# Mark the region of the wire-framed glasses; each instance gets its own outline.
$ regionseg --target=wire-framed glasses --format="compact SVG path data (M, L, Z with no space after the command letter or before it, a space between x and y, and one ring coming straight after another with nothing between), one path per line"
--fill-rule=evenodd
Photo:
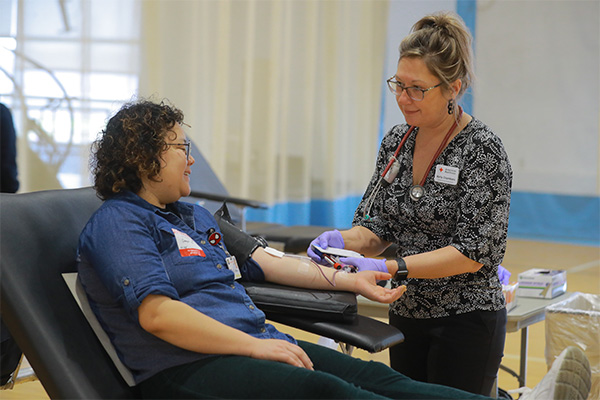
M189 161L190 154L191 150L191 142L188 140L186 140L182 143L166 143L167 146L183 146L185 149L186 160Z
M422 89L418 87L407 87L403 85L399 82L393 79L396 77L392 77L387 80L388 86L391 92L396 96L400 96L404 90L411 99L415 101L421 101L424 99L425 93L429 91L442 85L442 83L433 86L426 89Z

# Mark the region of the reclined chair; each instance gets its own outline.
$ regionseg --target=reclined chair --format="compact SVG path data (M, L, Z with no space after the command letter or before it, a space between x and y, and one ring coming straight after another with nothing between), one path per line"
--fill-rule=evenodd
M50 397L74 399L132 399L140 397L138 389L128 385L89 324L61 274L76 272L75 256L79 235L88 219L101 203L91 188L35 192L23 194L0 194L0 302L2 317ZM276 308L282 302L265 297L265 288L259 288L263 298L257 298L257 304L264 303L268 310L270 302L274 307L273 313L267 312L267 318L375 352L403 341L402 333L387 324L359 315L349 321L335 321L305 317L300 314L293 316ZM283 290L284 296L291 297L284 287L274 287L274 291Z

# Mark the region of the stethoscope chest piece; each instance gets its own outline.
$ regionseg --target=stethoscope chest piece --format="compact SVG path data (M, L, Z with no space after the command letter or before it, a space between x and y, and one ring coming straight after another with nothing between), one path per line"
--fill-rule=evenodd
M409 195L412 201L419 201L425 194L425 190L423 186L419 185L413 185L410 189L409 191Z

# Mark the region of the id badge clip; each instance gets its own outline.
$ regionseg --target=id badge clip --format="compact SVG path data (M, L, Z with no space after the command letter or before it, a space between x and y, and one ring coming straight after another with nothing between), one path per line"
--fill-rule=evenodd
M241 278L242 276L236 259L234 256L230 256L226 258L226 262L228 269L234 272L234 279L236 280Z

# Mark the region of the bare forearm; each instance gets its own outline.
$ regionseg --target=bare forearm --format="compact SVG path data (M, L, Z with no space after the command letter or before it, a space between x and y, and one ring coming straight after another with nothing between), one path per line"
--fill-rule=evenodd
M138 310L141 325L144 329L158 337L176 346L192 351L208 354L225 354L248 355L252 342L257 339L243 332L223 324L195 310L184 303L176 301L164 296L149 295L144 300Z
M287 257L279 258L266 253L263 248L258 248L252 255L253 259L259 263L264 272L267 281L285 285L315 289L323 289L345 291L350 291L364 296L371 300L383 303L390 303L396 300L403 294L405 287L399 287L394 289L384 288L378 285L376 281L391 279L391 274L375 271L365 271L357 273L338 273L332 268L325 267L315 264L311 261ZM335 282L335 287L331 284Z
M476 262L465 256L452 246L448 246L434 251L404 257L409 272L407 277L412 278L432 279L450 276L477 271L482 267L482 264ZM386 264L393 275L397 270L397 265L395 260L388 260Z
M262 268L266 278L270 282L291 286L316 289L333 289L331 283L334 279L335 269L318 265L306 258L285 257L279 258L269 254L263 248L258 248L251 256ZM338 273L335 277L335 289L339 290L354 291L353 279L348 279L347 273Z
M281 339L258 339L236 329L223 324L177 300L173 300L165 296L149 295L143 300L141 305L138 309L140 323L143 329L156 336L176 346L193 351L208 354L221 354L238 355L286 363L294 366L313 369L312 362L306 353L297 345Z
M382 240L367 228L360 226L356 226L348 230L340 231L340 232L344 241L344 248L355 251L367 257L375 257L382 253L391 243Z

